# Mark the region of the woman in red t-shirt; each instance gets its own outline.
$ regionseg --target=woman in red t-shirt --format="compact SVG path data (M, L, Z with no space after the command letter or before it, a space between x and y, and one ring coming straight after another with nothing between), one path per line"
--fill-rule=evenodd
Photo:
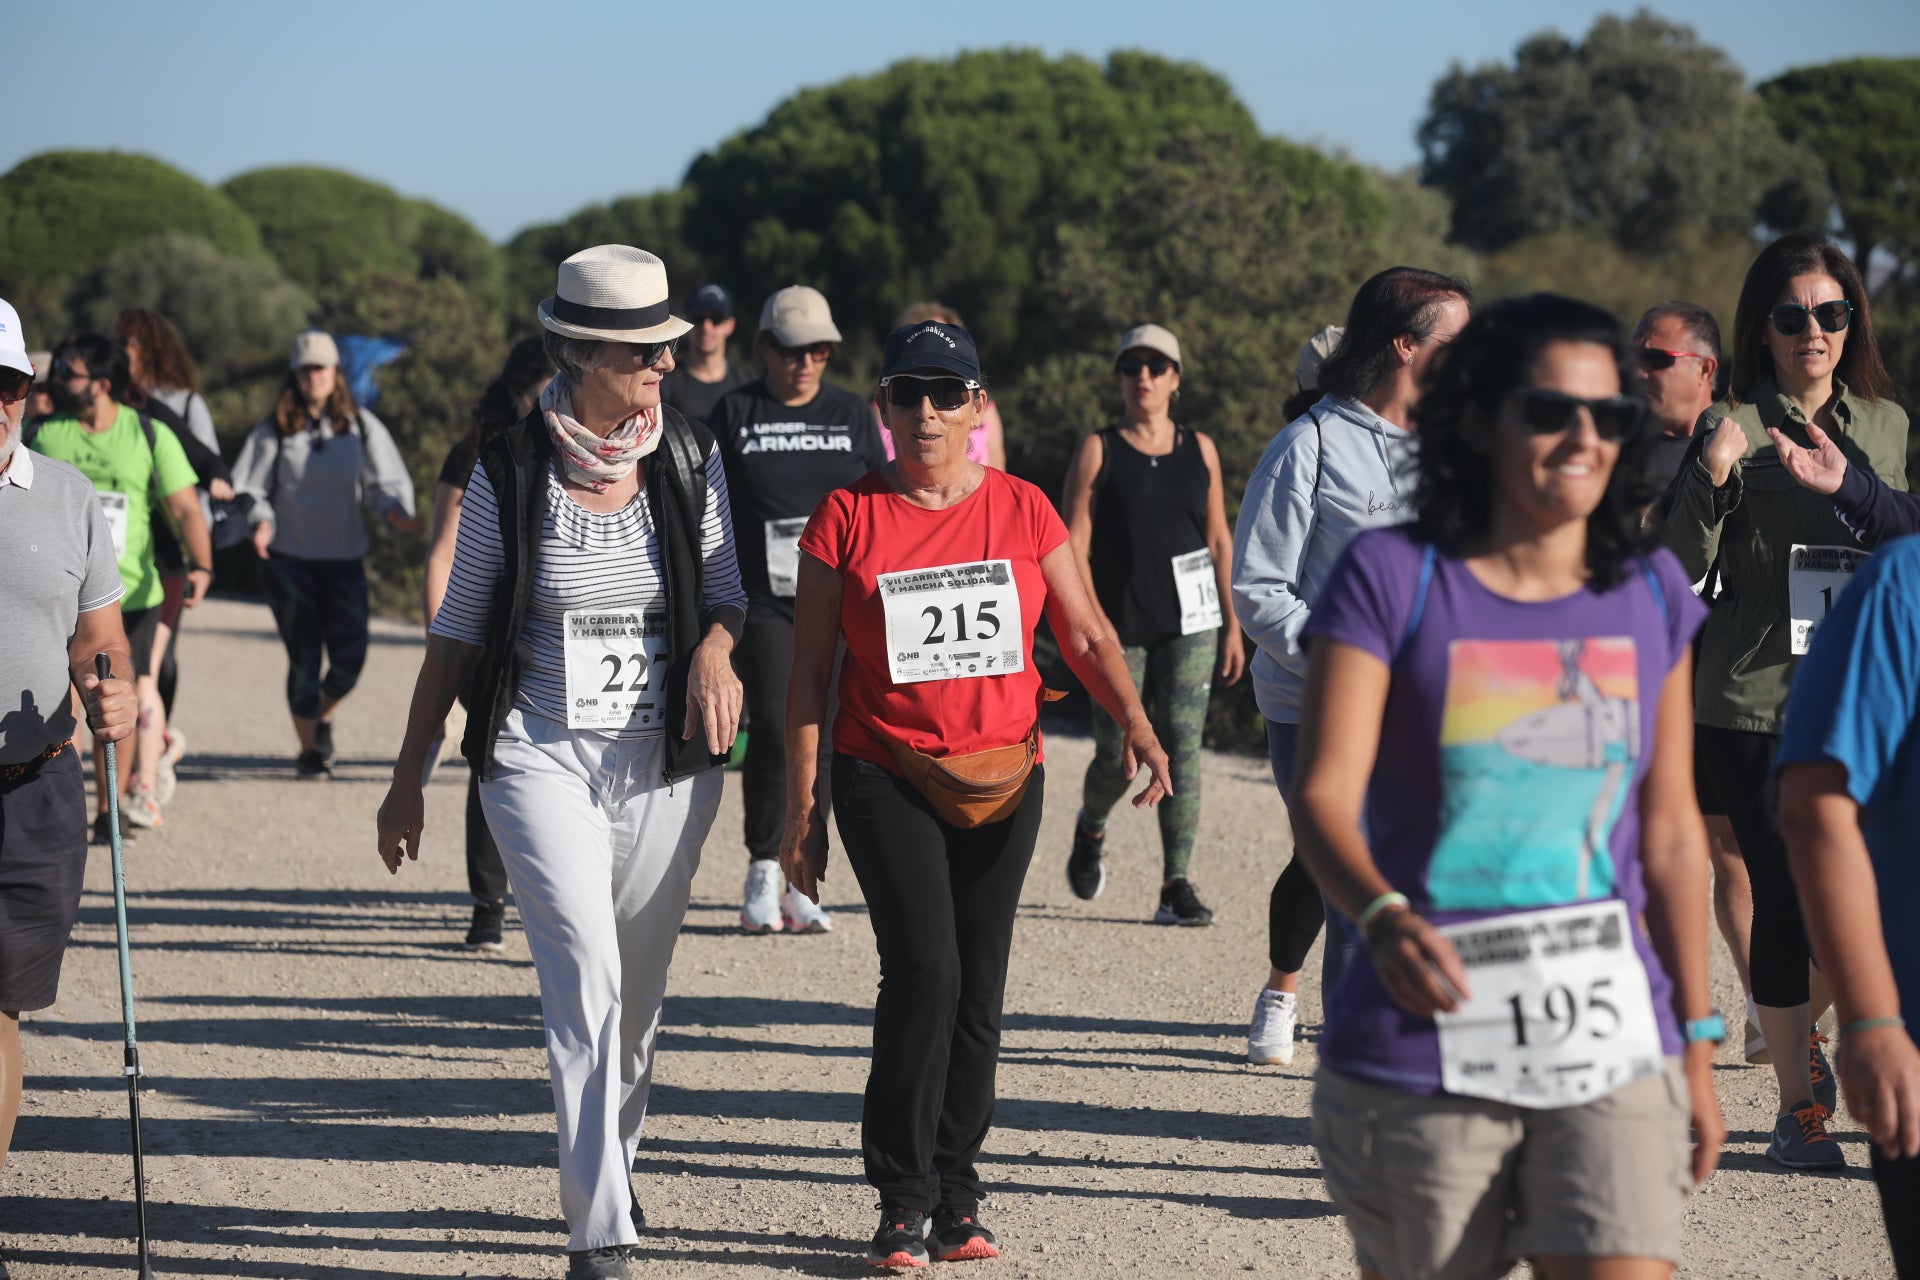
M948 760L1034 741L1042 681L1033 664L1032 633L1044 610L1071 669L1124 729L1126 773L1144 764L1151 778L1133 804L1157 804L1170 790L1166 763L1114 638L1100 625L1076 568L1065 527L1039 489L966 458L966 442L986 402L974 343L959 327L932 322L898 328L888 337L880 383L882 408L896 460L824 498L802 536L788 720L789 816L780 859L790 884L815 901L828 859L825 815L816 793L823 723L835 649L845 639L831 766L831 807L868 907L882 966L862 1136L866 1176L881 1194L883 1215L867 1256L875 1266L925 1266L928 1260L997 1257L995 1238L977 1220L982 1188L974 1164L991 1120L1004 988L1014 917L1041 819L1042 769L1036 759L1023 794L1008 816L974 826L953 825L902 772L901 751Z

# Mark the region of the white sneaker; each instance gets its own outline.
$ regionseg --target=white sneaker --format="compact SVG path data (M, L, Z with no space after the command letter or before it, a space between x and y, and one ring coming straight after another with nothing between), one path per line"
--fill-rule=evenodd
M789 885L782 896L782 914L787 930L794 933L818 933L831 932L832 920L829 914L799 891Z
M1746 1009L1745 1042L1744 1055L1747 1064L1771 1064L1771 1056L1758 1022L1757 1008L1752 997L1748 997Z
M772 860L756 860L750 862L743 891L743 904L740 914L740 924L743 932L755 935L775 933L783 927L780 898L783 879L778 863Z
M1249 1032L1248 1061L1260 1065L1291 1065L1294 1057L1294 1038L1297 1016L1297 994L1263 988L1259 994Z

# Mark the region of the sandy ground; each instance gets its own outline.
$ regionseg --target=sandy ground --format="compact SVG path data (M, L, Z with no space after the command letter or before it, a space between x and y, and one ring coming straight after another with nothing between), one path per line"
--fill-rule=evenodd
M131 846L128 876L141 1035L151 1231L159 1274L251 1277L558 1276L564 1272L549 1094L534 973L516 931L504 956L477 958L459 948L469 907L460 852L464 766L443 768L430 789L427 859L390 879L373 854L373 827L421 650L416 631L381 625L362 687L338 717L338 776L325 784L294 780L280 690L284 664L263 606L215 601L189 619L178 717L194 744L166 827ZM1062 872L1088 741L1050 737L1049 809L1016 934L997 1119L983 1161L1006 1258L979 1269L1019 1277L1185 1272L1351 1276L1349 1242L1319 1179L1307 1118L1315 1056L1310 1039L1287 1070L1244 1064L1246 1019L1264 975L1267 888L1290 852L1283 814L1262 761L1209 756L1206 813L1194 879L1220 919L1211 930L1153 928L1158 836L1146 815L1115 817L1107 894L1093 904L1073 899ZM830 936L745 939L734 930L743 865L737 780L730 777L673 969L650 1120L635 1181L654 1228L641 1246L645 1275L700 1276L777 1271L852 1277L875 1217L858 1161L857 1128L877 967L865 912L838 853L825 893L838 925ZM0 1236L14 1276L34 1280L131 1272L133 1212L108 856L96 849L58 1006L27 1021L28 1091L11 1162L0 1177ZM1785 1175L1763 1158L1771 1073L1739 1064L1729 1048L1718 1075L1732 1136L1721 1170L1689 1207L1687 1275L1878 1277L1890 1273L1863 1138L1843 1112L1837 1129L1851 1167L1842 1175ZM1719 1004L1742 1007L1716 938Z

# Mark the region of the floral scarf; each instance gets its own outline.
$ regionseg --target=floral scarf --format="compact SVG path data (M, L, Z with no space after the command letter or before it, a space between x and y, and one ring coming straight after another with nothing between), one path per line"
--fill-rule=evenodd
M539 401L544 420L567 478L602 494L631 473L641 459L655 450L661 441L661 411L656 405L622 422L603 438L595 435L572 416L571 396L565 377L556 377L548 384Z

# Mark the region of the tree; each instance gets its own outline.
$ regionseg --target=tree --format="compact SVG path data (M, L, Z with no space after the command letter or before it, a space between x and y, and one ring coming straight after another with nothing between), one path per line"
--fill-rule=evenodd
M678 189L587 206L562 221L530 227L515 235L505 247L509 325L516 330L532 331L536 303L553 293L558 263L582 249L608 243L628 244L654 253L665 261L676 304L704 280L702 260L687 244L681 230L690 195L684 187Z
M0 178L0 291L19 307L30 323L52 324L71 279L99 265L113 254L169 231L198 237L229 257L262 260L266 257L258 231L246 213L221 193L156 158L119 152L55 151L25 159Z
M497 250L474 228L458 216L425 201L404 198L386 186L341 171L314 167L257 169L229 180L222 189L255 219L266 247L291 279L309 289L321 290L347 276L368 271L427 279L451 276L470 294L490 306L499 304L503 290L503 267Z
M287 280L268 259L231 257L196 237L170 232L120 251L76 282L68 308L74 324L110 333L114 313L125 307L147 308L164 314L179 328L207 385L219 385L265 367L280 373L290 339L304 326L315 305L312 295Z
M1845 233L1864 272L1875 249L1885 247L1902 270L1920 258L1920 59L1865 58L1794 69L1760 85L1757 91L1777 129L1786 139L1807 145L1823 163Z
M730 139L692 164L683 234L714 274L747 306L788 283L810 283L826 292L855 359L869 358L899 307L936 296L965 314L989 363L1004 365L1022 351L1024 320L1038 300L1037 266L1063 209L1104 206L1117 193L1127 167L1175 134L1194 127L1251 141L1258 135L1250 115L1221 76L1140 53L1116 53L1103 64L1018 50L968 53L942 61L903 61L878 74L801 92L776 106L763 123Z
M1495 250L1526 237L1561 231L1596 232L1631 250L1664 248L1686 238L1714 240L1749 232L1762 217L1776 225L1799 225L1825 207L1826 191L1816 156L1784 141L1745 84L1744 75L1722 50L1700 42L1692 29L1641 11L1631 18L1601 17L1578 45L1553 32L1531 37L1518 47L1513 65L1486 64L1470 71L1457 64L1436 84L1419 131L1423 181L1444 191L1452 201L1454 239L1480 250Z

